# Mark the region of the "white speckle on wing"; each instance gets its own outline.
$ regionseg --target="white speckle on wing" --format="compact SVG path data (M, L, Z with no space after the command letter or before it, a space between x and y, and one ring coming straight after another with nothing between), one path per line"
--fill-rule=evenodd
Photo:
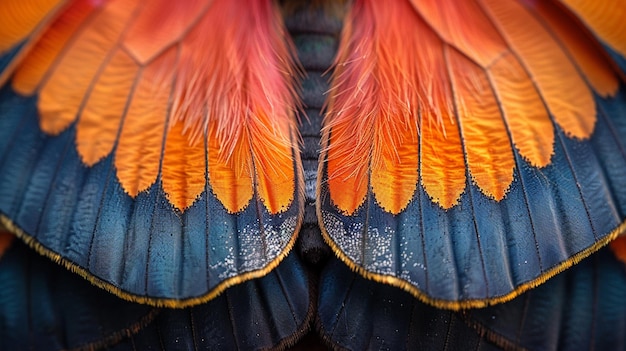
M221 261L210 266L211 271L219 271L218 278L222 280L247 272L264 268L268 264L277 258L285 249L296 229L297 221L296 216L291 216L283 221L278 226L270 219L266 218L261 230L259 220L251 223L240 229L236 237L238 238L238 253L232 246L228 250L228 255Z
M322 215L327 232L350 260L370 272L383 275L398 277L417 287L421 285L414 279L416 270L426 271L424 264L416 260L414 250L406 240L399 243L399 249L395 247L396 241L401 239L395 229L388 227L379 228L370 226L366 234L362 223L351 223L346 226L338 217L323 210ZM365 241L363 235L368 235Z

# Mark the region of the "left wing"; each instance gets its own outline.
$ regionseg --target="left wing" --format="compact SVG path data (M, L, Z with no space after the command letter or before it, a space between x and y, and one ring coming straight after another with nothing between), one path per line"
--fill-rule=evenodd
M20 26L21 35L3 47L8 82L0 91L0 216L5 224L36 249L108 290L127 299L154 304L181 307L207 301L231 285L266 274L284 258L295 241L303 210L303 186L295 113L298 103L295 87L296 71L289 43L284 40L284 27L276 4L271 1L242 2L225 0L187 2L120 0L100 1L74 0L40 30ZM36 9L14 5L15 9L1 15L14 21L0 22L3 29L15 22L34 22L46 16L30 13ZM24 54L14 55L20 45L29 49Z

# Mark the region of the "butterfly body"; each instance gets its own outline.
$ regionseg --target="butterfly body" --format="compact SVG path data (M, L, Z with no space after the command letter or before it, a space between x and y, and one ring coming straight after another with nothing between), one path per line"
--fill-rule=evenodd
M298 58L304 71L304 75L301 85L301 97L303 105L303 109L299 118L299 130L302 140L301 153L305 184L305 196L304 217L302 227L299 234L300 250L304 257L312 263L318 263L325 260L330 253L329 249L322 239L316 212L318 173L321 133L325 97L329 88L328 78L338 46L338 40L342 25L342 19L339 15L330 13L324 6L312 6L295 2L295 4L286 4L285 24L293 40Z

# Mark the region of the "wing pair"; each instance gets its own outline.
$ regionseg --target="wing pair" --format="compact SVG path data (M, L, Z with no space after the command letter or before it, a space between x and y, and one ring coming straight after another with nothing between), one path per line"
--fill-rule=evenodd
M333 348L360 350L368 349L525 350L565 350L598 349L622 350L626 344L623 330L626 323L626 267L606 248L592 257L539 287L505 303L481 309L457 312L438 309L420 302L404 291L368 280L351 271L336 258L325 266L317 297L298 256L293 252L274 270L264 277L246 282L225 291L223 295L205 304L183 309L160 309L120 300L40 256L17 240L4 253L0 260L0 349L99 349L122 350L155 349L284 349L309 329L313 317L323 339ZM0 233L0 243L9 237Z
M626 213L626 98L620 88L621 72L582 21L621 56L626 35L621 25L618 6L594 7L588 3L513 1L397 1L387 4L362 0L350 4L328 97L318 189L318 215L325 237L339 257L364 276L404 288L425 301L449 308L478 306L510 299L590 254L620 233ZM272 1L189 1L179 5L166 1L34 1L27 7L8 0L1 5L3 81L7 82L0 92L0 211L6 224L34 247L120 297L160 306L183 307L210 300L228 286L269 273L291 249L302 221L304 194L297 130L297 71L278 9Z

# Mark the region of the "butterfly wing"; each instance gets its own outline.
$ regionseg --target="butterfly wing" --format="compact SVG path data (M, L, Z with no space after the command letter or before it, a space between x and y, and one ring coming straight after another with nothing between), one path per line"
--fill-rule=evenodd
M0 3L0 23L3 23L0 29L0 86L4 84L15 68L16 63L19 62L19 57L25 55L34 42L47 28L50 23L58 13L64 10L69 1L55 0L36 0L23 2L19 1L11 1L7 0Z
M96 288L81 278L50 262L31 250L21 242L15 240L0 258L0 348L4 350L21 350L25 349L42 350L83 348L109 346L153 321L159 311L149 306L128 303L100 289ZM2 233L3 238L13 238L9 233Z
M349 350L387 349L394 350L465 350L469 349L482 350L495 350L499 349L464 322L463 316L457 312L437 309L421 302L408 293L397 288L368 280L351 270L338 259L333 259L324 267L320 283L317 321L321 338L334 347Z
M537 350L624 349L626 335L622 332L626 321L626 309L622 302L625 297L626 271L623 262L616 260L614 255L606 248L585 261L533 290L524 293L508 302L494 306L457 312L435 308L421 302L405 291L368 280L353 272L338 260L331 261L325 269L320 286L318 321L322 337L330 343L348 349L416 349Z
M120 345L130 349L146 349L162 347L164 349L254 350L267 349L284 349L297 341L311 328L315 305L311 289L315 289L309 279L308 272L294 251L286 257L276 268L262 278L251 280L226 290L223 294L204 304L184 309L164 309L154 321L141 331L127 339Z
M616 260L614 255L608 249L604 249L584 262L546 284L526 293L507 303L481 310L474 310L465 312L469 322L474 328L502 346L515 345L519 348L550 350L609 349L624 350L626 339L622 329L626 322L626 310L622 302L625 297L626 272L623 262Z
M0 350L112 349L117 350L194 348L209 349L268 349L291 344L309 328L313 313L307 272L299 258L294 254L289 255L277 268L264 277L246 282L225 291L222 295L204 304L183 309L159 309L122 300L97 287L36 253L21 242L15 240L6 250L0 262ZM10 234L0 234L1 247L10 245ZM251 322L255 326L248 329Z
M191 1L181 5L166 1L76 1L64 9L29 46L29 53L16 57L10 47L4 54L10 61L11 79L0 92L0 212L6 225L32 246L108 290L128 299L154 304L180 307L207 301L231 285L269 273L292 247L302 218L303 180L297 145L295 69L278 10L270 0L244 6L232 1Z
M333 77L323 135L323 153L320 163L318 215L327 241L342 260L368 278L400 287L436 306L456 309L506 301L537 285L600 248L624 230L626 214L626 125L626 96L619 80L622 75L596 40L559 2L476 1L449 2L421 1L398 1L389 6L372 1L356 1L347 19Z

